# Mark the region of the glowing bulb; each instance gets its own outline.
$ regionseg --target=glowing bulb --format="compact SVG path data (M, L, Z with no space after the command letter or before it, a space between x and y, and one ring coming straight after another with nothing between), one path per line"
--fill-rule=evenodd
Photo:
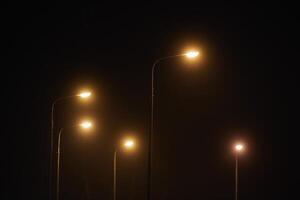
M128 140L124 142L124 146L129 149L130 148L134 147L135 144L133 140Z
M91 92L83 92L77 95L82 98L87 98L91 96Z
M244 147L242 144L239 144L235 145L236 152L237 151L242 151Z
M189 58L194 58L198 56L199 54L199 52L197 51L190 51L184 54L184 55Z
M92 127L92 123L88 121L85 121L81 123L80 126L84 129L88 129Z

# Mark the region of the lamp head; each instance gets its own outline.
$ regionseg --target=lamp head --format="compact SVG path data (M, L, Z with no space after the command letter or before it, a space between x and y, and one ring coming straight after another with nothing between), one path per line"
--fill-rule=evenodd
M239 143L234 146L236 147L234 147L236 152L240 152L244 150L244 145Z
M128 140L125 140L123 144L126 149L131 149L135 147L135 141L131 139L126 139Z
M79 124L82 129L90 129L92 127L92 123L89 121L84 121Z
M81 98L89 98L91 96L91 92L87 91L85 91L80 93L76 96L79 96Z
M184 54L187 58L194 58L198 56L199 54L199 52L197 51L189 51Z
M130 151L135 150L137 146L136 139L130 136L131 137L126 137L121 141L121 145L120 143L122 149L126 151Z

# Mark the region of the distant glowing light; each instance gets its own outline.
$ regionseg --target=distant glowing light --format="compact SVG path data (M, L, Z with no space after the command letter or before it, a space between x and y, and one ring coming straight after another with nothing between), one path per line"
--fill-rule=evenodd
M236 144L235 147L236 151L242 151L244 148L245 147L241 144Z
M81 123L80 126L84 129L88 129L92 127L92 123L88 121L85 121Z
M124 146L129 149L129 148L133 148L135 144L133 140L127 140L124 142Z
M82 98L87 98L91 96L91 92L81 92L81 93L77 95Z
M197 51L190 51L184 54L184 55L189 58L194 58L198 56L199 54L199 52Z

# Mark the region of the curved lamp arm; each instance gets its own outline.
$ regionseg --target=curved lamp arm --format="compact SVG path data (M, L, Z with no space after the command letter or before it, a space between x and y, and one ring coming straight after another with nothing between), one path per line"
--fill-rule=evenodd
M69 95L71 96L61 97L54 100L51 106L51 123L50 140L50 145L49 168L49 196L50 200L53 198L51 198L52 190L52 172L53 154L53 149L54 131L54 115L55 105L60 102L64 100L77 97L79 95Z
M147 187L148 185L147 194L148 200L150 200L151 188L151 166L152 148L151 150L152 144L152 140L154 120L154 90L154 80L155 70L158 63L164 60L170 59L173 58L185 56L187 54L178 54L176 55L168 56L160 58L155 61L152 66L151 83L151 119L150 130L148 146L148 182Z

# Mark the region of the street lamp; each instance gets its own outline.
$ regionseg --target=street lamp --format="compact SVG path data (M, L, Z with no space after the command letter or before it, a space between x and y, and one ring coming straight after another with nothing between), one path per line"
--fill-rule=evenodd
M84 129L88 129L92 127L92 123L89 121L82 121L84 122L80 123L80 127Z
M197 51L187 51L189 52L185 53L185 56L189 58L194 58L198 56L199 54L199 52Z
M116 196L117 192L116 194L117 184L116 186L117 182L117 151L118 153L117 149L115 149L114 156L114 171L113 188L113 200L116 200ZM122 146L123 148L127 150L131 150L135 148L136 144L135 140L134 140L130 138L125 140L124 139Z
M56 200L59 200L59 196L60 182L60 153L61 139L61 135L64 130L64 128L61 128L59 132L58 138L57 153L57 167L56 184ZM85 121L81 123L80 122L79 127L81 127L81 128L86 130L92 128L92 123L88 121ZM73 127L75 127L74 125Z
M87 91L84 91L80 93L76 96L78 96L82 98L87 98L91 96L91 92Z
M234 145L235 155L235 200L239 199L238 198L238 156L244 149L244 145L242 143L238 143Z
M154 91L155 93L154 86L154 80L155 70L158 63L164 60L170 59L178 57L187 57L188 59L192 59L196 58L199 54L199 52L197 51L188 51L182 54L178 54L176 55L163 57L158 59L153 63L152 67L151 86L151 119L149 139L148 146L148 176L147 181L148 179L147 190L147 199L150 200L151 198L151 175L152 155L152 137L154 130Z
M49 165L49 200L51 200L52 195L52 176L53 150L54 125L54 112L56 104L60 102L68 99L77 98L79 97L85 99L91 96L92 93L89 91L84 91L77 94L72 95L64 97L58 98L52 103L51 110L51 123L50 140L50 151L49 160L50 158Z

